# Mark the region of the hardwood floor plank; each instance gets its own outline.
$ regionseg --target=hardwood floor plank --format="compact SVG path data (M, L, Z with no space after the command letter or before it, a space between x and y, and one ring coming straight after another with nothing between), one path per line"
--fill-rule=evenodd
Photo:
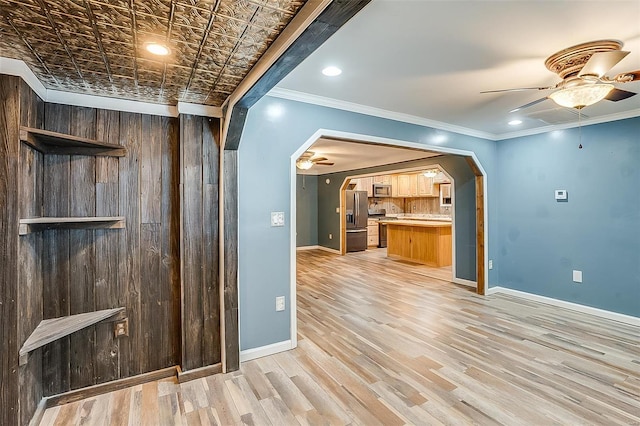
M389 260L372 251L343 256L312 250L298 253L298 347L294 350L242 363L240 370L178 384L174 378L113 392L108 398L99 397L45 410L41 424L99 424L99 413L109 413L107 425L144 424L149 417L164 425L390 425L394 424L441 425L621 425L640 424L640 328L507 295L477 296L472 289L424 275L423 266ZM152 409L151 418L144 407Z

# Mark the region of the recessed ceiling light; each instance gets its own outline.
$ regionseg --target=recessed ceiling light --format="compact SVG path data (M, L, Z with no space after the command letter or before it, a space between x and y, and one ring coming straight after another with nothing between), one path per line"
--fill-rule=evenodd
M145 49L149 52L155 55L161 56L165 56L170 54L170 49L166 46L162 44L154 42L150 42L145 44Z
M512 120L508 122L509 125L514 126L522 124L522 120L516 119L514 120Z
M339 68L334 66L330 66L323 69L322 72L325 76L329 76L331 77L340 75L342 72L343 71Z

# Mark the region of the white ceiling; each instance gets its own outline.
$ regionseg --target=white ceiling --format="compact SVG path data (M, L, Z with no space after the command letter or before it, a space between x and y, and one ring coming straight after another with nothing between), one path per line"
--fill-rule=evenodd
M334 162L334 166L320 165L314 165L310 170L297 170L297 174L318 175L353 170L390 164L402 163L408 161L433 157L441 154L420 150L394 147L376 144L369 144L350 142L340 140L321 138L316 141L309 150L314 152L314 157L326 157L329 162Z
M640 69L640 1L486 1L374 0L277 85L277 90L295 91L440 122L443 128L458 126L472 134L485 134L489 137L501 138L508 134L526 133L538 128L578 121L578 115L548 100L518 113L507 113L512 109L551 93L534 91L493 94L479 94L483 90L552 85L560 79L544 67L545 59L557 51L580 43L602 39L622 40L630 54L606 74L612 76L621 72ZM581 111L589 118L603 120L615 117L640 115L640 95L618 102L602 101ZM344 70L340 76L328 79L320 71L327 65L336 65ZM616 86L627 91L640 92L640 81ZM506 122L519 117L524 122L516 128Z

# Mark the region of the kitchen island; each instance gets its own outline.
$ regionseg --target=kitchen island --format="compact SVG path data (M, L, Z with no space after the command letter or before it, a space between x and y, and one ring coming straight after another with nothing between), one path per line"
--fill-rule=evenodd
M380 219L380 223L387 224L387 255L392 258L406 260L435 267L450 266L452 262L452 240L451 223L444 221L414 220L390 220Z

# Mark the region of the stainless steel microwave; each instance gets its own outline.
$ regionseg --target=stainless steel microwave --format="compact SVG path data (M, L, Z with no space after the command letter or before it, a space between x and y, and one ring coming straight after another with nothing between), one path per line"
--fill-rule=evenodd
M373 196L376 197L391 197L392 195L392 186L387 184L373 184Z

